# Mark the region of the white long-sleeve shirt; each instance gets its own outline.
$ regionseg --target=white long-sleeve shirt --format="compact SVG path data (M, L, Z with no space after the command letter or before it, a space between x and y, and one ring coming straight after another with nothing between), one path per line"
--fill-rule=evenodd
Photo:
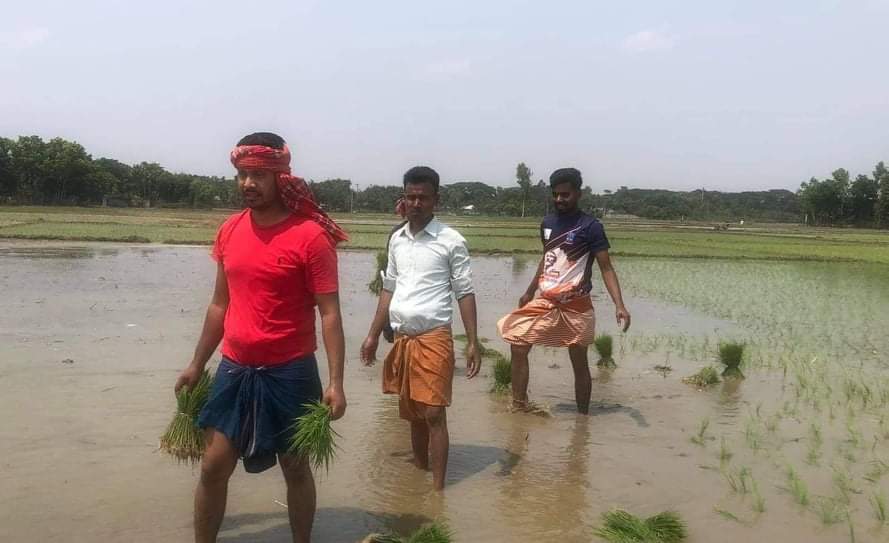
M411 234L409 222L393 234L389 245L388 264L382 287L393 294L389 309L391 326L395 332L410 335L417 335L452 322L452 294L458 299L473 293L469 253L466 241L457 231L434 218L419 233Z

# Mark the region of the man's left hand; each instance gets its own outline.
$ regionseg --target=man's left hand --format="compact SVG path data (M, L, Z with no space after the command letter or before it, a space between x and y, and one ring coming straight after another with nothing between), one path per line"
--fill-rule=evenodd
M471 379L479 373L481 364L481 358L477 344L477 342L470 342L467 347L466 351L467 369L466 375L468 379Z
M622 332L626 332L629 328L631 323L631 317L629 312L625 307L621 306L616 309L616 318L618 326L620 327Z
M342 386L329 386L324 393L322 402L330 407L331 420L336 420L340 418L344 415L347 406L344 392Z

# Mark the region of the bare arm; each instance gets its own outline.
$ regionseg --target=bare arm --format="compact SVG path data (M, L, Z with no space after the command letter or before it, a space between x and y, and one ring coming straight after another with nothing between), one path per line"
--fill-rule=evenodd
M460 238L459 242L452 247L449 257L450 279L451 287L458 304L467 338L466 358L467 366L467 378L471 379L478 374L481 363L480 350L478 346L477 331L477 309L472 282L472 275L470 254L465 239Z
M630 315L623 302L621 289L617 275L611 262L609 254L607 250L603 250L596 253L595 257L598 264L607 290L615 306L617 323L621 330L626 332L630 326L631 320Z
M328 294L316 294L315 299L321 319L322 338L327 356L329 372L328 387L324 394L323 402L331 407L331 418L335 420L343 416L346 408L346 402L343 387L344 360L345 344L338 293L330 293Z
M217 275L213 295L207 310L201 334L195 349L192 361L179 375L174 388L177 393L184 386L190 388L197 383L209 359L215 351L223 336L224 330L224 320L226 311L229 304L229 295L227 281L222 264L220 262L217 266Z
M383 278L383 288L380 293L377 308L368 333L360 348L360 359L364 365L369 366L375 362L380 335L389 318L390 305L397 282L398 272L395 248L395 244L390 238L388 248L388 262L386 272Z
M481 363L481 359L478 347L477 332L477 307L474 294L467 294L458 300L458 304L464 328L467 338L467 378L471 379L479 373Z
M380 335L389 315L389 308L393 294L390 290L383 289L380 294L376 311L369 330L368 334L361 347L360 356L362 363L366 365L372 365L376 358L376 353L378 346Z
M525 292L520 298L519 303L519 308L530 302L534 297L539 285L539 279L543 272L544 262L545 256L541 258L534 276Z

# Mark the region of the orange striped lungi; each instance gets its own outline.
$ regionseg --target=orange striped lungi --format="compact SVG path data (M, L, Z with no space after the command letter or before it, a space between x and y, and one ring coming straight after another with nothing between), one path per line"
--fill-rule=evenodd
M552 347L562 347L576 345L587 346L593 343L595 338L595 315L590 296L583 296L564 303L556 303L542 297L536 298L524 306L503 317L498 323L498 329L501 336L507 343L518 345L540 345Z
M451 402L453 377L455 364L454 346L450 326L443 326L415 336L397 334L394 344L384 361L382 385L384 394L399 394L399 415L406 420L422 420L415 403L433 406L449 406Z

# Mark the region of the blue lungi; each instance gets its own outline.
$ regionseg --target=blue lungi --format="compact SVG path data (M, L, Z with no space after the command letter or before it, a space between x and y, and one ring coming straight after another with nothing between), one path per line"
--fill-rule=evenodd
M225 357L220 362L208 400L198 418L198 426L202 428L213 428L227 436L237 449L247 472L257 473L273 467L276 462L276 454L287 452L295 419L305 413L304 404L322 400L322 388L315 356L312 354L280 365L255 367L241 365Z

